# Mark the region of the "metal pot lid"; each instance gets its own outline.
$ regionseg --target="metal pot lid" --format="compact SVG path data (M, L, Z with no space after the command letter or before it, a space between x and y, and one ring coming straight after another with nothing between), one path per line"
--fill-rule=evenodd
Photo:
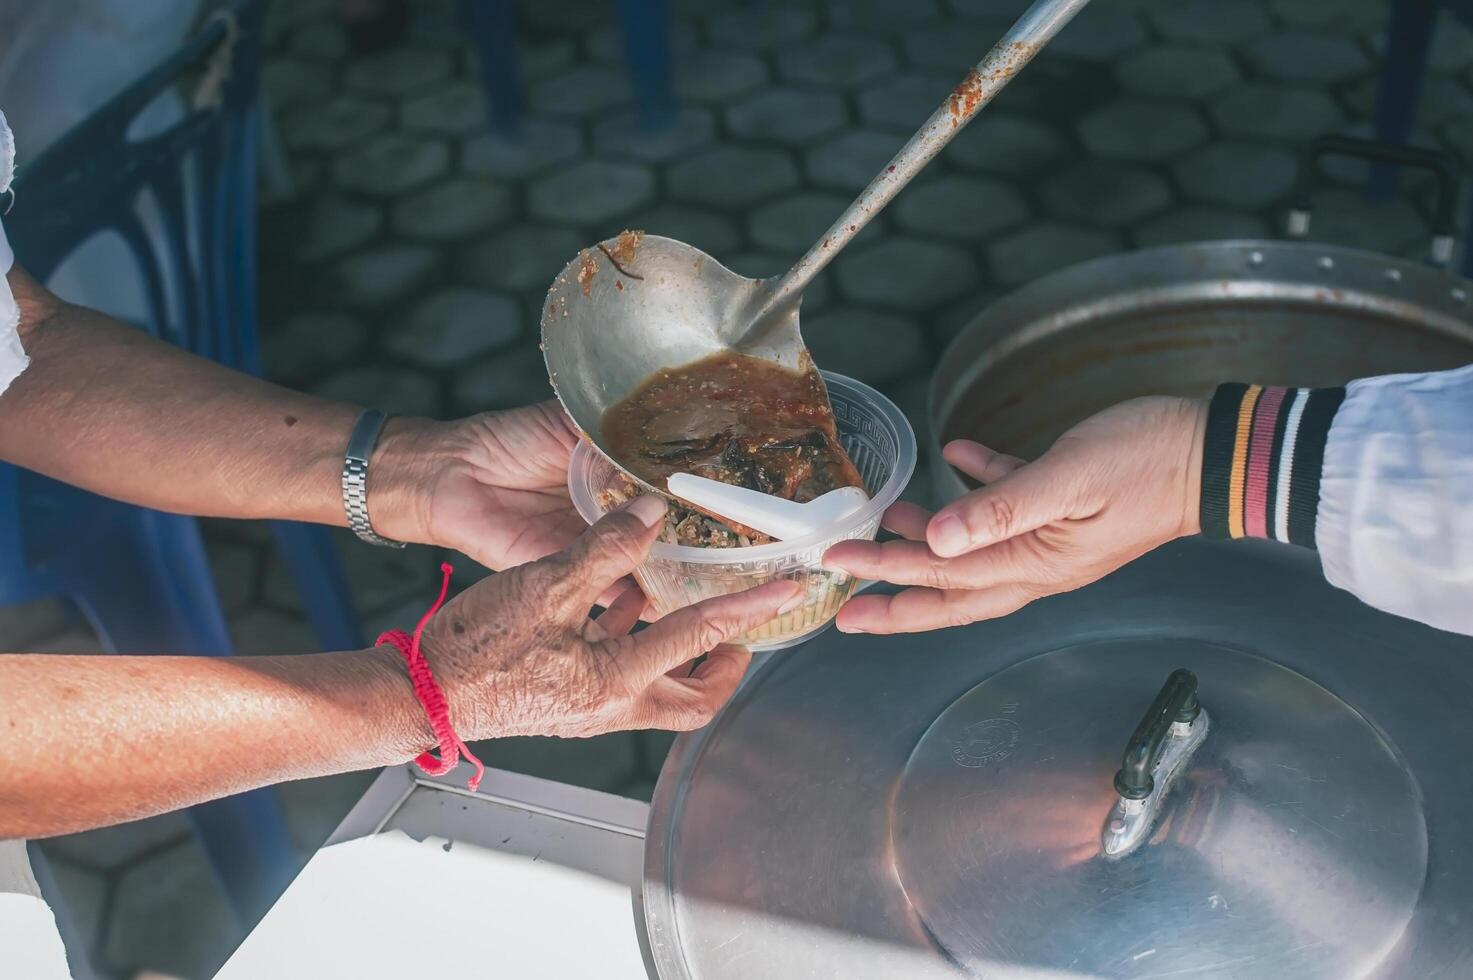
M1003 620L923 636L849 637L835 632L765 661L714 725L677 741L656 789L646 850L645 914L653 959L663 980L775 977L893 978L1409 977L1473 975L1473 853L1458 842L1473 834L1473 796L1462 773L1473 738L1473 641L1380 614L1324 583L1312 557L1289 549L1190 541L1166 547L1094 586L1038 603ZM1143 806L1122 800L1116 777L1136 729L1148 735L1122 785L1154 806L1138 843L1120 840ZM1144 717L1178 667L1194 674L1199 716L1175 686L1150 725Z
M944 709L919 741L903 770L890 813L897 876L924 926L947 957L968 972L987 977L1025 976L1040 968L1090 976L1205 974L1224 964L1253 962L1302 979L1364 977L1395 946L1412 914L1426 871L1426 827L1414 782L1385 740L1343 700L1289 669L1231 649L1184 640L1144 639L1078 645L1025 660L977 685ZM1141 771L1145 785L1114 785L1138 718L1143 734L1155 722L1159 756ZM1176 721L1173 709L1142 718L1168 675L1182 688L1199 685L1192 719Z

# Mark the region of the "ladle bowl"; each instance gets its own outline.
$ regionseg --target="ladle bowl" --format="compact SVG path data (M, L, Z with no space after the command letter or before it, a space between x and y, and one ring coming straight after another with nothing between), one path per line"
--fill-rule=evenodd
M749 331L754 310L772 298L772 281L747 278L734 273L701 250L670 238L629 232L581 251L555 279L544 305L542 343L551 383L566 411L591 443L612 459L601 428L602 414L663 367L687 364L724 351L736 351L775 362L791 370L802 370L806 353L799 331L797 302L783 316L769 318L770 328L758 333Z

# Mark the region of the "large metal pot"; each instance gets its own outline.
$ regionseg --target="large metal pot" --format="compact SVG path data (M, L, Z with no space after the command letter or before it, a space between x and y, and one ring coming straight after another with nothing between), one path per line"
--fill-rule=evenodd
M985 309L960 333L943 357L931 390L929 454L937 497L950 500L966 489L960 477L939 458L944 441L965 436L1025 458L1035 458L1072 424L1123 399L1152 393L1204 397L1225 380L1305 386L1333 385L1369 375L1450 368L1473 362L1473 284L1447 271L1355 249L1276 241L1219 241L1164 247L1097 259L1037 280Z

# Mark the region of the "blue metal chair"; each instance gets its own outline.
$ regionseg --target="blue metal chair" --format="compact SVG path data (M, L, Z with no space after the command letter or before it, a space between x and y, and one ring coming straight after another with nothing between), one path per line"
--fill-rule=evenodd
M138 266L150 314L141 327L189 351L243 371L260 373L255 302L255 205L260 31L264 0L231 0L181 49L117 96L18 173L15 204L4 221L19 262L43 282L76 249L103 230L119 234ZM58 596L76 603L112 652L230 655L233 651L196 520L110 501L14 467L0 465L0 604ZM188 816L237 916L249 923L279 895L296 867L279 800L274 791L263 789L194 807ZM326 528L278 521L272 528L325 649L354 649L364 645L349 592ZM183 85L211 95L162 133L131 140L129 125L157 97ZM160 691L160 711L168 708L167 691Z
M519 134L523 111L523 94L516 43L515 0L462 0L462 12L481 66L482 79L492 131L511 139ZM674 102L666 0L617 0L632 81L643 128L653 131L668 125L674 118Z
M1473 0L1392 0L1387 28L1384 63L1375 109L1374 126L1376 138L1381 142L1404 145L1412 132L1436 23L1440 12L1445 11L1473 29ZM1400 170L1394 165L1383 163L1372 167L1369 194L1373 199L1384 200L1394 195ZM1463 274L1473 276L1473 237L1469 237L1463 256ZM1469 209L1468 230L1473 235L1473 209Z

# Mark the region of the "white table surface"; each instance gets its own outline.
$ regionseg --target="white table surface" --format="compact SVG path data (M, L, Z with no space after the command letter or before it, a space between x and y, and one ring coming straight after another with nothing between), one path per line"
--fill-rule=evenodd
M577 978L650 980L639 899L647 805L641 802L489 768L477 794L463 789L470 767L463 765L445 777L429 778L408 766L386 770L218 974L216 980L252 980L277 976Z

